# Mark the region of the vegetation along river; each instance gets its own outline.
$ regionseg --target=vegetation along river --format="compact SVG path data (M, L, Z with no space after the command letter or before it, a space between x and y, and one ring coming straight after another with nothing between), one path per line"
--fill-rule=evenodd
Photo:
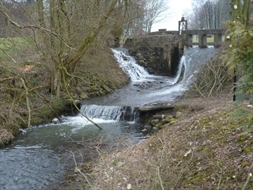
M114 55L120 66L129 76L131 80L129 84L111 94L84 102L81 108L83 113L103 128L103 130L99 130L92 124L86 120L79 114L73 117L65 117L62 123L51 123L32 127L29 131L22 131L22 135L17 138L14 143L5 148L0 150L0 189L7 190L11 190L32 189L36 190L43 189L55 189L63 181L67 172L74 169L75 162L84 162L90 160L97 151L90 145L96 145L102 150L110 151L123 145L129 145L137 143L144 139L138 120L138 114L134 108L149 104L154 104L162 102L171 102L184 93L194 80L194 74L200 69L204 62L212 57L215 52L215 48L211 47L204 49L200 49L196 47L187 49L182 57L178 67L178 73L174 78L150 75L143 68L136 64L135 59L127 55L127 50L122 48L117 49L113 49Z

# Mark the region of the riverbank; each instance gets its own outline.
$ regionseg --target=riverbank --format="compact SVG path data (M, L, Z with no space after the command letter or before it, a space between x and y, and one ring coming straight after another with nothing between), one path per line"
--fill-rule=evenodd
M1 147L11 142L19 132L19 128L26 128L30 125L51 122L54 117L60 118L63 115L72 115L76 113L75 109L66 91L62 90L60 100L50 93L50 87L51 77L50 70L46 67L42 56L37 55L30 49L28 50L24 47L25 60L29 59L29 61L25 61L20 60L20 54L16 58L13 54L12 58L18 60L14 62L9 59L9 57L1 57L0 76L0 81L1 83L0 90L0 147ZM92 97L99 96L109 93L125 85L129 81L128 77L121 69L116 61L110 48L105 48L91 47L84 58L80 62L78 72L74 74L76 77L74 82L69 86L69 90L74 100L79 101Z
M134 189L241 189L251 189L253 186L253 181L250 176L253 171L253 166L252 162L253 154L253 144L252 130L252 125L248 123L252 121L253 108L246 102L238 104L232 103L232 93L225 93L218 98L186 97L177 102L180 114L179 118L174 118L176 122L169 124L164 124L163 129L153 135L148 139L138 144L109 153L102 154L94 164L80 164L76 169L75 178L74 182L70 180L64 184L66 189ZM245 117L239 119L237 114L245 114Z
M190 99L177 102L185 107L180 110L182 114L180 119L178 119L176 124L166 124L163 129L143 143L127 148L101 158L94 168L92 175L95 189L111 189L112 185L116 189L126 189L129 183L133 189L240 189L247 183L246 189L251 189L253 185L252 179L247 182L248 177L252 172L253 166L251 161L253 156L253 142L252 133L246 133L247 126L240 125L248 121L237 120L233 114L234 105L231 105L231 101L224 97L218 100L212 99L207 100L202 98ZM247 104L241 107L249 112L248 115L252 114L252 108L247 108Z

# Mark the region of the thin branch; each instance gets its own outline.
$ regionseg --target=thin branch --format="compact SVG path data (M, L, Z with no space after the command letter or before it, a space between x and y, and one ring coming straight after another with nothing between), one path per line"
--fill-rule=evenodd
M69 90L67 86L67 83L65 77L65 73L62 71L65 71L65 69L61 69L63 78L63 82L65 90L66 90L68 95L72 102L74 106L82 116L86 118L88 121L92 123L101 130L103 129L98 125L98 124L93 121L88 117L83 114L76 104L75 101L71 95L71 92L70 94Z
M17 63L17 61L8 54L7 55L6 51L1 48L0 49L8 58L9 58L15 63Z
M26 101L28 113L28 129L30 129L31 117L31 112L29 100L28 94L29 96L29 91L27 87L23 78L21 78L21 81L25 89Z
M72 154L75 165L75 171L79 172L85 179L90 187L94 190L94 188L91 184L86 175L77 167L77 163L75 157L75 155L72 151L71 154Z
M10 77L6 78L0 79L0 82L4 82L8 80L12 80L16 77Z
M33 29L31 30L37 29L50 34L54 36L61 41L64 45L70 49L77 51L76 50L76 49L70 46L56 33L52 31L41 26L35 25L23 25L23 26L18 24L18 23L11 19L9 15L0 7L0 13L2 13L10 23L16 27L18 27L20 29Z
M200 90L196 84L195 82L194 85L194 86L198 92L199 92L202 97L206 98L206 97Z

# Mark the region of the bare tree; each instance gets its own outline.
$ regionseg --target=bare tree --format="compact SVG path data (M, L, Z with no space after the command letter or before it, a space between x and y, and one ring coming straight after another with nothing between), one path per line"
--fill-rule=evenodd
M153 25L155 22L159 22L161 21L169 15L164 14L167 10L168 12L168 7L165 0L144 0L143 4L144 6L144 28L149 34L151 31L151 29Z
M151 32L152 27L155 22L159 22L166 18L169 15L165 13L168 11L168 7L166 1L167 0L138 0L134 2L129 6L130 9L128 13L129 18L128 21L125 26L125 30L128 35L143 34Z
M128 5L128 9L127 16L128 17L127 21L124 26L124 35L128 36L132 36L136 35L145 34L146 32L143 27L144 17L145 13L144 15L143 3L142 0L138 0Z
M198 29L208 28L206 29L214 28L212 29L220 28L224 28L225 21L229 20L230 16L230 8L229 3L228 1L220 0L208 0L204 1L200 0L194 0L193 2L194 12L191 16L191 21L189 24L190 29L191 28Z
M0 7L0 11L7 21L21 31L26 28L30 29L35 33L34 43L39 51L43 54L44 60L46 58L45 65L51 72L51 92L59 98L61 89L66 88L73 79L81 59L92 44L103 35L102 31L106 28L110 33L118 27L120 22L116 22L116 18L121 22L125 11L124 7L131 1L125 0L113 0L109 1L93 0L83 0L85 1L75 0L70 1L64 0L36 0L32 11L26 11L32 23L26 25L18 21L17 17L13 16L11 11L6 11L6 8L2 3ZM25 11L25 7L21 4L16 2L15 6L20 5ZM32 4L32 1L27 1L31 4Z

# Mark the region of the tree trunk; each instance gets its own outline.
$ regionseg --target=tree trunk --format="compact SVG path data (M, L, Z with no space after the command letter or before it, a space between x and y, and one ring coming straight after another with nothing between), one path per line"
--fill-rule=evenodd
M40 26L43 26L44 28L45 24L44 11L44 5L43 0L37 0L36 3L37 5L38 19Z
M99 33L102 28L106 23L108 19L112 13L115 9L116 3L117 5L118 0L113 0L109 8L103 16L100 21L99 24L89 31L88 33L84 38L76 54L72 57L68 63L68 68L71 72L75 72L76 68L78 62L86 52L91 43L93 42Z

